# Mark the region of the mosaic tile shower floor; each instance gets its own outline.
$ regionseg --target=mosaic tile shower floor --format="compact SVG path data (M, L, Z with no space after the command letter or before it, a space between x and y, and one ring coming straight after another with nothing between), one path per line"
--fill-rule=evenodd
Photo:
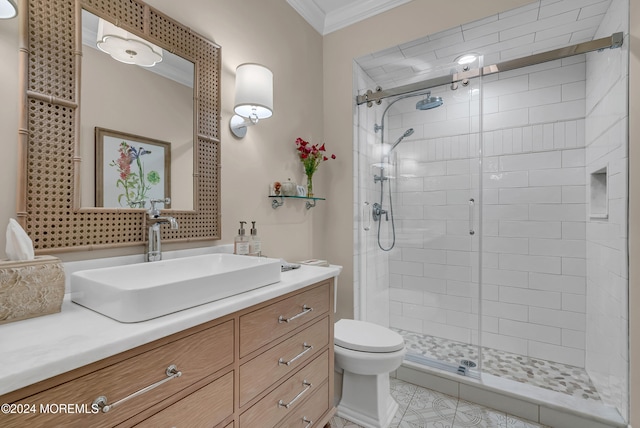
M399 408L389 428L527 428L543 428L544 426L508 414L414 385L391 377L391 394L398 403ZM362 428L361 426L337 416L331 419L331 428Z
M482 371L503 378L521 382L588 400L602 400L584 369L555 362L537 359L488 348L483 348L483 362ZM467 344L417 333L396 329L404 338L409 352L439 361L459 365L462 358L478 362L477 348Z

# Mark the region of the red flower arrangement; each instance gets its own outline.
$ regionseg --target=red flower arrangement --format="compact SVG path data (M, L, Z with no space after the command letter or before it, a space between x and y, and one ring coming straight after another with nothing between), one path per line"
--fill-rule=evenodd
M312 176L316 172L319 165L330 158L332 159L336 159L335 154L331 154L328 158L324 142L320 147L316 144L311 144L301 138L296 138L297 153L304 167L305 173L307 177L307 197L313 197Z

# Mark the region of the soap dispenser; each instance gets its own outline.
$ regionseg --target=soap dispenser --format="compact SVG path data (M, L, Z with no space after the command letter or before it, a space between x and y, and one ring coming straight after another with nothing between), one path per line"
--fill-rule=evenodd
M249 255L256 256L261 256L261 241L257 234L257 230L255 226L256 222L252 220L252 227L250 231L249 251Z
M238 234L235 238L234 247L234 254L243 255L249 255L249 238L245 235L245 231L244 226L247 223L244 221L240 221L240 229L238 230Z

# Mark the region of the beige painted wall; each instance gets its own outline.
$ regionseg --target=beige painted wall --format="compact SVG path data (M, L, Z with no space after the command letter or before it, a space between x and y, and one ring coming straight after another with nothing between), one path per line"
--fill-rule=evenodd
M166 13L222 47L223 68L222 73L222 207L223 243L232 243L239 227L238 220L255 221L262 239L262 249L266 255L294 260L311 257L321 257L320 248L313 230L314 224L323 225L327 204L319 203L317 208L307 211L302 201L288 201L284 206L274 210L268 197L268 183L289 178L299 183L305 183L302 165L295 155L295 138L301 137L314 142L322 142L323 135L322 83L322 37L316 32L284 1L242 0L190 0L186 8L184 3L171 0L148 0L148 4ZM255 62L269 67L274 73L274 115L249 129L246 137L240 141L229 132L228 123L233 114L235 67L244 62ZM321 178L340 166L340 161L333 161L321 166L315 187L318 194L323 195L325 190Z

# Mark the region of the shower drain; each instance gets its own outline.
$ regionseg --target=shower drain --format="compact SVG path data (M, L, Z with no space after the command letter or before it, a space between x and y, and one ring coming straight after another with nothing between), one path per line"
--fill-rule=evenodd
M460 359L460 364L457 370L458 374L465 375L467 375L467 370L471 368L475 368L477 365L474 361L466 359L462 359L461 361Z
M473 368L477 367L477 365L474 361L466 359L462 359L460 362L460 365L465 367L468 368Z

